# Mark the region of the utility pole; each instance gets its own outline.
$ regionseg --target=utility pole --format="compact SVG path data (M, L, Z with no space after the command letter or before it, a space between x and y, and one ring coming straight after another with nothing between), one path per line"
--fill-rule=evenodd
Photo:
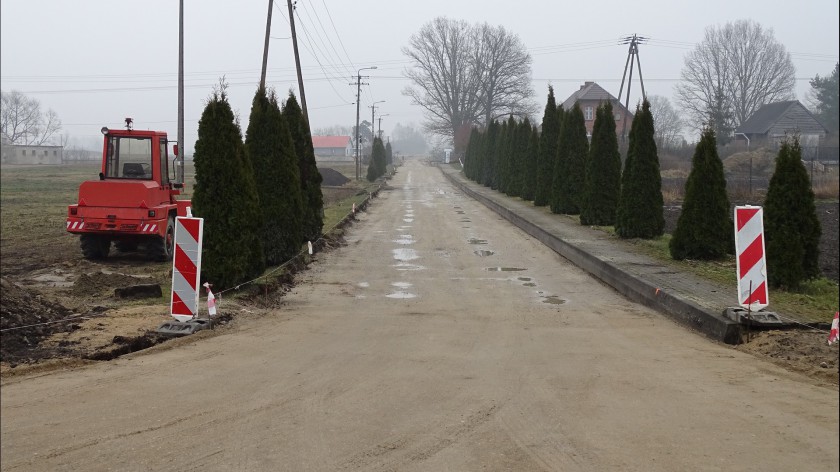
M625 78L628 78L627 83L627 90L624 107L625 111L629 111L629 98L633 72L634 62L638 66L639 78L643 100L647 100L646 99L638 50L638 45L649 39L644 37L640 37L635 34L634 35L623 38L620 44L629 44L628 54L622 79L620 90L618 95L619 105L622 93L624 88ZM623 120L622 133L622 140L626 138L627 118L626 113ZM627 69L628 63L630 67L629 79L627 73Z
M273 0L269 0L268 5L267 19L265 35L264 46L264 50L262 62L261 76L260 83L260 89L264 91L265 90L265 86L269 46L271 22L273 7Z
M371 127L371 132L372 138L375 138L375 133L374 129L375 123L375 109L378 108L376 104L385 102L385 100L381 100L383 101L377 101L373 103L370 107L372 111L372 117L370 125Z
M296 64L302 111L304 119L306 122L307 128L311 130L309 122L308 113L302 76L301 67L297 42L294 18L294 9L292 0L287 0L289 15L289 19L294 53Z
M179 5L179 47L178 70L178 87L177 138L178 150L176 164L176 176L175 183L183 186L184 180L184 97L184 37L183 33L184 15L184 1L180 0Z
M359 129L360 107L360 89L362 76L360 74L361 70L377 69L377 65L372 67L362 68L357 71L356 81L357 91L356 102L357 108L355 134L356 139L355 146L356 150L355 155L355 174L356 180L360 179L360 145ZM354 85L353 83L348 85ZM364 77L368 78L369 76Z

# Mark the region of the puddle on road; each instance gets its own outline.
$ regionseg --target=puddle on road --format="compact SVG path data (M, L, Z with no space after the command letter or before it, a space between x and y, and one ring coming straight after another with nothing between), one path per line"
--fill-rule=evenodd
M404 262L419 259L416 251L412 249L404 249L401 248L397 249L392 249L394 259Z
M470 244L477 245L483 245L487 244L487 240L480 239L474 238L472 238L468 240L469 245Z
M369 287L369 283L367 282L360 282L356 285L361 288L367 288Z
M412 223L414 221L413 218L405 218L404 217L403 222L408 223Z
M490 267L485 269L485 270L493 272L507 272L520 271L524 271L528 269L523 268L501 267Z
M494 251L484 250L477 250L473 252L480 257L485 257L490 256L495 254Z
M412 235L406 234L401 234L398 239L392 240L394 243L402 245L410 245L415 243L416 241L414 240Z
M528 277L518 277L517 280L521 281L528 282L532 280L532 278Z
M542 303L552 304L556 305L565 304L567 300L560 298L557 296L551 295L553 296L549 296L543 297Z
M404 263L399 263L392 266L397 270L402 271L417 271L426 269L421 265L410 264L402 262Z
M458 222L465 223L471 223L471 220L466 218L463 219Z
M413 284L405 282L395 282L390 285L401 289L406 289L411 287Z
M528 287L536 287L537 284L532 282L527 282L529 283L524 283L523 286Z
M463 215L466 213L462 210L459 210L455 212L458 214Z
M418 296L417 295L410 293L402 291L399 291L386 295L387 298L396 299L410 299L415 298Z

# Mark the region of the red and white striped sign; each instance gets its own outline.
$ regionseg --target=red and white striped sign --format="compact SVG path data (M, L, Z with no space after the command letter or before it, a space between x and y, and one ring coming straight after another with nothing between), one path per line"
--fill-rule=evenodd
M769 305L763 221L763 208L758 206L736 206L735 211L735 241L738 281L738 301L740 306L753 310L759 310Z
M177 321L188 321L194 318L198 313L199 291L203 230L203 218L179 217L176 219L172 282L171 314Z

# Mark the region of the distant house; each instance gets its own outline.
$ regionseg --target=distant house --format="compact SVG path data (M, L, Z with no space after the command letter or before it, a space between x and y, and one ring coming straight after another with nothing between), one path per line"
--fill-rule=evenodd
M62 164L63 158L63 146L29 145L16 145L2 144L2 157L0 161L4 164L24 164L55 165Z
M616 122L616 133L621 136L626 120L626 133L629 134L630 126L633 116L618 100L595 82L588 81L562 103L564 110L568 110L578 103L584 116L587 135L591 136L594 124L595 112L601 102L611 101L613 108L614 118Z
M744 136L748 137L750 147L765 146L775 147L786 135L799 134L803 151L807 148L816 148L829 131L797 100L766 104L761 107L735 130L735 138L745 142Z
M313 136L312 138L315 156L321 160L351 160L354 155L354 150L350 136Z

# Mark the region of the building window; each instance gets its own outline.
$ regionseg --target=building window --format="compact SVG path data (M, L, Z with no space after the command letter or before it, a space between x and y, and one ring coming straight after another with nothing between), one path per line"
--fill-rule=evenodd
M615 113L615 120L617 121L621 120L621 113Z
M590 121L593 120L593 109L591 106L587 106L584 110L584 114L585 118L586 121Z
M22 156L26 156L26 150L24 150L26 149L22 150Z
M54 157L55 156L57 156L57 152L55 149L53 152Z

